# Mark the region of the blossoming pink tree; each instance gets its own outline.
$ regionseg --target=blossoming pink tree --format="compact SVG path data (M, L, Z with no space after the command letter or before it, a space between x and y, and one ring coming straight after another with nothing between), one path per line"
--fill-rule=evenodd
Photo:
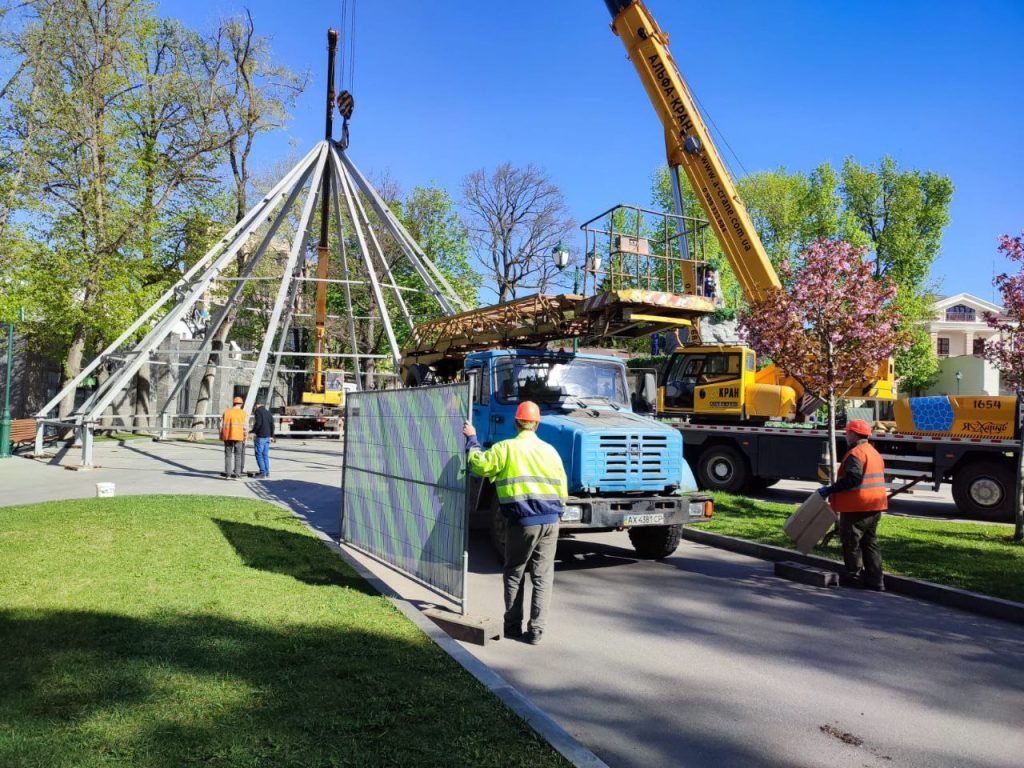
M842 241L818 240L794 262L786 260L780 264L780 277L785 288L771 290L764 299L751 303L749 309L740 313L740 324L749 345L762 356L768 357L802 385L809 395L817 397L827 405L830 474L835 478L836 462L835 416L837 399L852 385L863 381L896 351L906 347L908 340L895 313L896 285L889 279L874 279L872 263L864 258L866 250Z
M994 283L1000 292L1005 312L1005 319L992 313L986 313L985 318L989 326L999 331L999 337L986 344L985 357L1000 371L1003 386L1013 389L1017 395L1017 424L1022 424L1022 395L1024 391L1024 229L1020 236L1001 235L999 249L1010 261L1020 264L1020 268L1015 275L1001 274L994 278ZM1024 541L1024 449L1018 455L1014 541Z

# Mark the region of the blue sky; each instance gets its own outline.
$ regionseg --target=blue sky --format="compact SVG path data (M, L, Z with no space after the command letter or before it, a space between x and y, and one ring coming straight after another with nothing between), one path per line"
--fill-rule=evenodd
M871 164L890 153L901 166L949 174L956 188L942 252L932 271L940 293L969 292L991 300L991 275L1008 267L995 256L997 234L1024 229L1024 51L1019 34L1024 25L1024 2L779 2L697 3L680 0L647 0L648 7L671 37L671 48L684 77L721 133L714 137L733 172L785 169L808 171L824 160L839 166L846 155ZM665 160L661 127L622 46L609 30L610 18L602 0L487 2L463 0L357 0L351 157L367 173L387 172L405 188L436 183L458 196L466 172L507 162L541 165L564 192L574 217L581 222L620 202L650 204L651 176ZM322 136L327 27L341 24L340 0L230 1L159 0L158 11L200 28L213 27L219 17L250 8L259 31L271 37L277 59L296 70L310 70L313 79L286 134L263 140L255 153L255 165L269 167L293 151L301 154ZM720 142L723 134L736 156Z

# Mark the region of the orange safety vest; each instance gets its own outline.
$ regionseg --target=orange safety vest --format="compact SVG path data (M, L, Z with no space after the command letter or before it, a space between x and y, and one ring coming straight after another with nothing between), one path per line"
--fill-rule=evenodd
M243 409L236 407L227 408L223 413L222 420L221 439L225 441L243 441L245 438L245 427L247 420L247 414Z
M829 502L835 512L874 512L887 510L887 492L885 484L883 459L875 448L865 441L852 448L843 458L843 465L848 457L855 456L865 469L861 485L851 489L833 493L829 498ZM839 479L845 475L845 466L841 465L838 473Z

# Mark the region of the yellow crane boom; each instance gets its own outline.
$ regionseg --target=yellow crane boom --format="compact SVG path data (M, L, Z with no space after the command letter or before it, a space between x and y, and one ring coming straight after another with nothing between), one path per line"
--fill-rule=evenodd
M745 295L751 300L762 298L767 287L780 287L780 283L746 210L718 154L686 84L682 77L668 48L669 39L640 0L605 0L613 17L612 30L620 37L645 89L665 128L666 149L671 173L681 166L699 197L714 231Z

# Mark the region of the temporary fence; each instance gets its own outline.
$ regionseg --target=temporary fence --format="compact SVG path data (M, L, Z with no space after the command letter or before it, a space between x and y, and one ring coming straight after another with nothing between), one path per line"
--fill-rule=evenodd
M462 426L470 411L470 387L468 383L404 389L350 393L346 399L343 482L340 532L344 542L365 551L457 601L465 613L468 530L466 464Z

